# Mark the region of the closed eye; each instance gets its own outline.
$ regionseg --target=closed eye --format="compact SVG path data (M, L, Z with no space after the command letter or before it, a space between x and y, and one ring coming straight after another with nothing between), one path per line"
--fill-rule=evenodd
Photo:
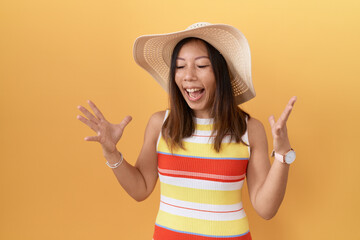
M176 66L177 70L178 69L184 68L184 66Z
M202 68L204 68L209 66L211 65L200 65L197 67Z

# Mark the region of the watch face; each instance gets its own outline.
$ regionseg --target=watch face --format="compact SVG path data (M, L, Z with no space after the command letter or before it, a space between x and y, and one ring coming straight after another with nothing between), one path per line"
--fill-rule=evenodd
M294 163L294 161L296 157L296 155L294 151L291 151L287 153L285 157L285 161L287 164L291 164L293 161Z

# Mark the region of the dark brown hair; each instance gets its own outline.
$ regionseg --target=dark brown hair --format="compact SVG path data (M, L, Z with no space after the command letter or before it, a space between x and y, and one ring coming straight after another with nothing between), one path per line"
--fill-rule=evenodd
M171 150L178 147L184 148L183 146L182 139L191 136L195 129L195 125L193 117L193 112L186 102L175 81L176 64L176 60L183 45L191 41L199 40L205 43L209 56L215 77L216 83L216 87L213 105L210 117L214 118L214 125L212 134L216 134L214 142L214 148L218 153L221 147L221 143L226 134L228 135L238 143L243 142L241 138L247 129L246 117L250 118L250 115L242 110L236 105L231 84L229 72L226 61L219 51L205 41L201 39L191 37L181 40L174 48L171 60L169 83L169 90L170 112L168 117L165 121L162 128L162 134Z

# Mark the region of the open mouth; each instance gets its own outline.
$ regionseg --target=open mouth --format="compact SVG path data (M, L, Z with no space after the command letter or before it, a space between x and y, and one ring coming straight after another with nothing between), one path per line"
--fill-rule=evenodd
M198 100L204 95L205 89L203 88L187 88L189 89L185 89L185 92L189 99L189 100L193 101L197 101Z

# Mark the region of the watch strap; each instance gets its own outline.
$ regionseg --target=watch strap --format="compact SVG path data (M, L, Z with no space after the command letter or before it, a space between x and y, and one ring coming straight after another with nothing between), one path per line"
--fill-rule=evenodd
M275 151L275 150L272 151L271 156L272 157L276 157L274 158L282 163L284 163L288 164L285 160L286 155L291 151L295 151L292 148L283 155L276 152Z

